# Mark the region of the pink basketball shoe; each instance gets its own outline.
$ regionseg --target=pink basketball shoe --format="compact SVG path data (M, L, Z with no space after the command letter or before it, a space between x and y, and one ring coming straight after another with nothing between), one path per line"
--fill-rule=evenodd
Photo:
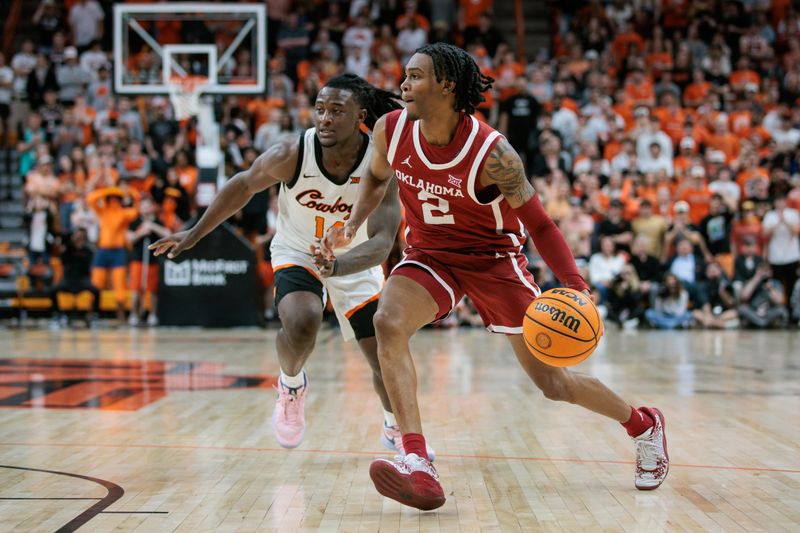
M308 383L305 377L305 384L298 388L288 388L279 379L276 387L278 391L278 398L273 413L273 427L276 439L283 448L295 448L302 442L305 428L304 409L304 404Z

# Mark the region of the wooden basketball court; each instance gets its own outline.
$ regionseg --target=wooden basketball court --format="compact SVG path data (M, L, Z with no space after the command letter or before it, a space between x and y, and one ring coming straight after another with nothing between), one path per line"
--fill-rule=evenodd
M110 330L0 332L0 531L109 531L164 532L243 531L669 531L686 530L797 531L800 518L800 343L797 332L608 332L597 352L578 368L599 377L633 403L660 406L667 418L671 471L665 484L655 492L639 492L633 486L634 445L618 424L573 406L546 401L522 373L503 337L478 330L425 330L415 340L425 432L438 455L436 462L448 501L439 511L423 513L383 498L375 491L368 477L369 460L389 453L379 444L380 404L371 389L370 373L355 345L342 343L337 331L324 330L308 368L310 380L305 441L298 450L284 451L274 441L271 426L275 376L274 330Z

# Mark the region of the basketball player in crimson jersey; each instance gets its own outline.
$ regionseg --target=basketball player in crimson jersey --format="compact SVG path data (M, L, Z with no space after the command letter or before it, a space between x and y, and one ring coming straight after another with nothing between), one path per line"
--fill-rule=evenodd
M383 200L396 175L408 225L406 256L390 274L374 319L383 379L401 431L406 454L392 461L381 459L372 462L369 473L379 493L407 505L425 510L439 508L446 500L434 466L428 461L417 400L415 367L409 351L409 340L422 326L447 315L465 294L471 298L489 331L506 335L522 367L547 398L575 403L620 422L635 440L637 453L635 487L644 490L656 489L667 476L668 464L663 414L655 408L633 408L595 378L541 363L529 353L522 336L522 320L528 304L540 294L521 251L527 229L542 257L564 285L588 293L588 286L580 275L563 236L550 219L526 177L519 156L499 133L471 116L493 80L481 74L474 60L464 51L449 44L437 43L420 47L407 63L401 90L407 109L388 113L377 122L373 132L374 148L370 172L362 179L360 193L351 216L343 228L329 228L319 254L330 259L338 248L348 244L369 215Z
M257 158L251 167L231 178L193 228L159 240L150 247L158 255L165 253L172 259L187 250L240 209L257 193L280 183L278 225L271 246L272 264L275 271L276 302L282 326L276 339L281 372L278 384L278 398L273 415L273 426L278 444L292 449L302 443L305 427L304 402L309 383L303 366L313 349L322 318L325 298L330 297L346 338L356 338L373 371L373 385L384 406L384 420L381 441L385 446L403 454L402 439L381 379L373 321L384 277L380 265L387 257L393 245L400 220L400 208L396 193L387 195L341 255L334 261L313 261L312 248L316 249L326 227L345 224L358 193L358 180L368 169L372 147L371 138L360 130L361 123L371 127L379 116L400 106L392 93L377 89L356 75L347 74L331 79L320 92L315 103L315 128L308 129L301 137L279 142Z

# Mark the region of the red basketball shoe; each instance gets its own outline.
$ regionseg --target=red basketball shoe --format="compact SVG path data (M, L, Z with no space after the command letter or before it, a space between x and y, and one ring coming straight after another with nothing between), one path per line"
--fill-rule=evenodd
M634 438L636 445L636 464L635 485L638 490L654 490L662 484L668 474L669 466L669 459L667 449L667 442L665 434L665 419L662 413L657 408L640 407L639 409L650 415L655 422L654 426L642 434Z
M388 427L384 421L381 437L381 443L388 449L396 451L400 456L405 455L402 440L402 435L397 425L389 426ZM431 462L435 461L435 451L430 446L426 444L426 448L429 459Z
M432 510L442 506L445 502L444 492L438 480L438 475L431 462L412 453L403 456L398 456L392 461L385 459L377 459L370 464L370 476L376 488L380 494L406 505L422 510Z

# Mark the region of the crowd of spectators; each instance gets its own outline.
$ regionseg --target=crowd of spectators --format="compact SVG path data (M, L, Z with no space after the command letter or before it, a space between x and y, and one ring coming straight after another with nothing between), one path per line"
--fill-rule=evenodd
M791 1L595 1L559 4L552 11L552 49L524 67L526 81L505 103L500 96L500 109L538 106L538 120L520 122L518 131L506 132L519 151L527 156L527 170L549 213L559 223L609 319L625 326L728 328L796 325L800 315L800 236L800 108L800 13Z
M559 224L604 313L622 327L696 327L717 328L786 326L800 321L800 213L800 12L788 1L598 0L550 4L551 46L525 61L493 23L492 0L408 1L396 0L306 1L268 0L268 87L265 95L216 97L228 176L248 167L257 156L284 135L294 135L312 125L311 104L324 81L343 71L356 73L377 86L397 91L404 63L418 46L441 39L463 46L496 82L476 115L504 133L523 158L527 172L551 217ZM120 321L126 318L129 290L136 294L128 321L156 323L157 269L146 258L146 244L181 227L197 213L198 171L193 161L196 135L193 121L177 121L166 97L115 97L110 74L109 3L92 0L41 0L34 19L36 31L8 60L0 53L0 113L3 144L15 148L29 220L28 256L33 270L40 264L41 282L66 291L113 288ZM257 247L265 289L270 285L268 243L274 231L276 190L257 195L233 220ZM525 246L538 282L544 290L557 284L530 242ZM467 299L447 324L480 324Z

